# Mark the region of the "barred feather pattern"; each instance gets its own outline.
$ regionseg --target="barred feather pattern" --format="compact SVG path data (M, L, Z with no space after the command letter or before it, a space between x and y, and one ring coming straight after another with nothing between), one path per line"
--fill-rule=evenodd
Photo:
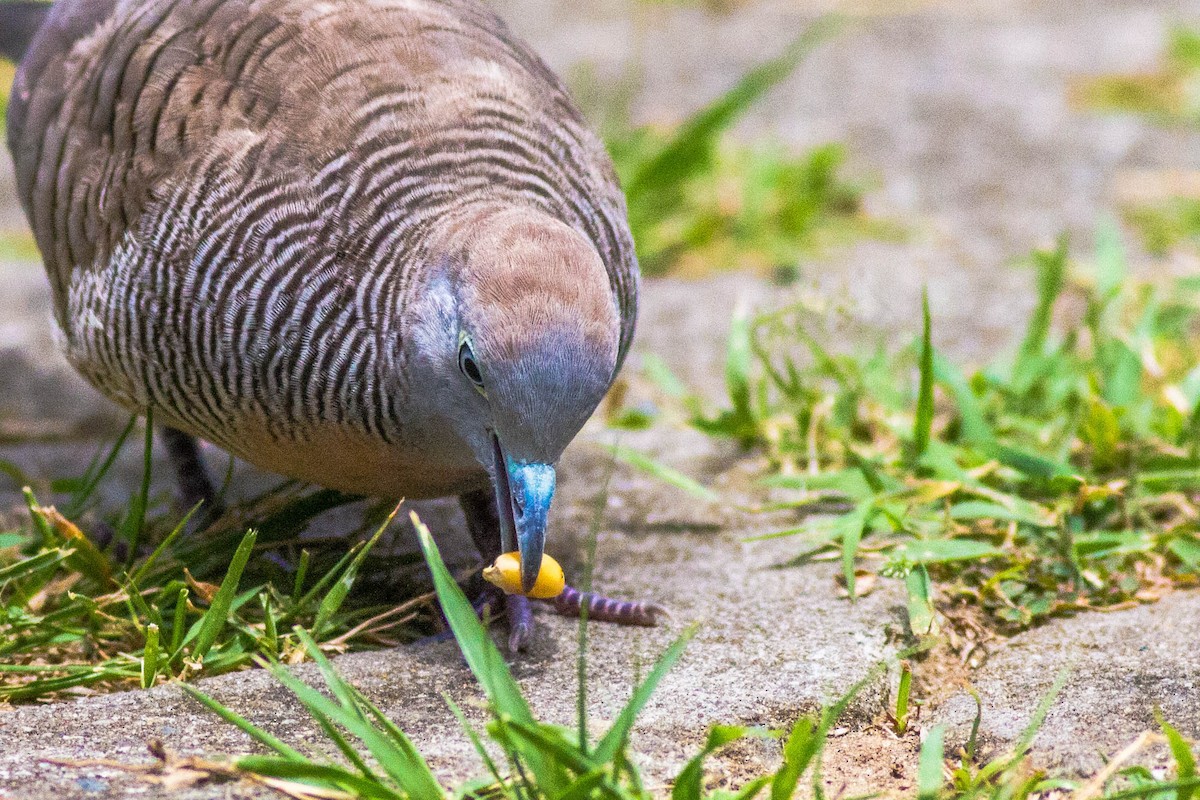
M404 444L403 408L410 394L402 362L406 310L438 257L439 232L475 208L498 205L538 209L583 233L603 259L622 319L621 357L633 334L637 273L621 192L602 145L588 129L561 82L490 10L472 0L61 0L27 54L14 87L9 133L21 195L50 276L66 353L79 370L107 396L243 455L254 436L301 442L319 425L343 428L388 444Z

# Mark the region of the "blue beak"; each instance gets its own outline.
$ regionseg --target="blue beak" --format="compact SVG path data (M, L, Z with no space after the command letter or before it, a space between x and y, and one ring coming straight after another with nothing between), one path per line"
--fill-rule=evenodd
M496 500L500 518L502 547L504 552L511 552L515 547L520 553L522 587L527 592L532 589L540 571L544 547L548 514L556 484L556 473L553 464L516 461L502 451L498 438L494 438L496 461Z

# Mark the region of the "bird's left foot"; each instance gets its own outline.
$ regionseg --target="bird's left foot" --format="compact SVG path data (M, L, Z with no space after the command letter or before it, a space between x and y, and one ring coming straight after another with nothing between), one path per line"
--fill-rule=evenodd
M538 601L550 605L557 614L570 617L580 617L586 609L587 619L631 626L655 626L659 617L668 615L666 608L656 603L617 600L589 592L582 592L568 585L559 596L550 600ZM527 648L532 639L535 627L532 611L532 599L520 595L505 595L505 608L509 629L509 651L514 654Z

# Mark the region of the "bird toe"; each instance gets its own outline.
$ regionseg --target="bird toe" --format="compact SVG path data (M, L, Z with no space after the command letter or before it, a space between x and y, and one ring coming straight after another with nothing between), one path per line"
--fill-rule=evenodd
M618 600L590 592L582 592L568 585L561 594L552 601L556 612L562 615L578 617L586 610L587 618L592 620L612 622L616 624L649 627L656 625L659 617L670 617L665 607L655 602Z
M506 612L509 628L509 650L513 654L526 650L531 642L535 628L531 602L528 598L521 595L506 595Z

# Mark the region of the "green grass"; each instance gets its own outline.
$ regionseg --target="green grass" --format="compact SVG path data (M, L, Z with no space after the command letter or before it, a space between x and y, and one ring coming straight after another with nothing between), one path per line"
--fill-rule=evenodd
M482 777L459 786L440 787L417 745L358 690L344 681L303 629L295 633L319 667L327 690L321 693L298 679L277 661L263 661L308 712L340 758L300 750L265 731L195 688L183 685L183 690L262 745L270 754L238 757L232 763L233 772L291 792L343 792L352 797L377 798L499 797L526 800L542 798L602 798L638 800L662 795L647 789L629 740L638 715L684 649L695 628L689 629L664 653L602 736L590 737L582 704L577 731L539 722L499 651L443 563L428 530L414 518L439 599L467 663L486 698L488 720L482 736L447 695L446 702L484 765ZM671 780L671 800L742 800L767 795L773 800L793 798L806 775L812 796L825 797L821 765L828 735L862 687L878 679L886 665L880 664L830 707L801 717L787 731L713 724L704 743ZM962 750L947 754L941 727L928 730L919 751L918 797L924 800L1015 800L1062 796L1062 792L1086 789L1083 783L1049 778L1028 763L1031 743L1065 680L1064 673L1035 710L1023 734L1008 751L990 760L978 760L974 730ZM1115 761L1097 780L1092 797L1188 800L1199 785L1192 746L1167 722L1160 719L1161 735L1143 734L1142 742L1165 741L1174 759L1174 779L1156 779L1143 769ZM746 736L780 740L780 767L727 789L706 789L705 759ZM586 673L586 646L581 644L579 657Z
M373 550L391 517L381 505L369 508L363 528L351 532L333 549L296 537L313 516L353 499L333 492L307 492L287 484L232 511L201 534L184 533L190 518L175 521L162 500L139 491L119 517L105 518L94 506L94 492L133 427L133 422L112 449L100 452L88 473L76 479L55 481L51 487L70 496L63 510L42 506L29 488L25 489L30 524L0 531L0 698L12 701L53 698L86 690L145 687L168 680L216 674L253 665L254 658L304 659L305 646L294 630L297 625L329 651L392 645L409 640L421 629L412 623L429 618L428 595L397 604L389 598L413 595L414 561L374 555ZM397 586L363 587L350 597L362 575L394 574ZM97 530L116 531L104 547L95 544ZM1 464L12 478L25 479L14 466ZM90 519L88 534L75 523L77 519ZM254 520L254 530L244 526L247 514Z
M630 127L627 107L607 111L601 127L626 192L630 222L643 272L649 275L669 273L693 275L734 267L752 269L790 280L796 276L800 258L861 235L895 235L883 222L869 220L861 211L862 186L844 177L845 149L835 142L798 154L768 138L747 145L728 135L735 124L792 74L814 48L833 39L841 25L831 17L813 25L776 56L748 72L731 89L672 129L650 126ZM627 86L620 98L627 103L631 96Z
M1135 74L1118 74L1098 76L1077 80L1072 88L1072 98L1077 106L1113 113L1132 113L1150 116L1166 124L1200 124L1200 30L1177 25L1169 31L1163 62L1157 70Z
M1153 254L1160 257L1183 245L1200 246L1200 198L1188 197L1172 197L1159 202L1131 207L1125 210L1125 218L1139 233L1147 249Z
M192 687L183 689L264 746L273 754L236 759L235 768L260 777L288 781L327 791L344 791L355 797L429 799L448 795L532 798L609 798L625 800L655 796L646 789L630 749L630 734L638 716L664 676L680 658L695 629L690 627L666 650L602 735L590 738L583 711L576 731L538 721L500 653L441 559L429 530L413 517L440 602L467 663L487 699L489 720L484 732L491 749L447 696L447 701L486 768L487 776L458 788L441 788L412 741L365 697L339 677L313 640L300 628L295 633L320 668L331 698L296 679L278 661L265 664L295 695L345 760L309 756L281 741ZM878 669L827 711L801 718L788 732L714 724L703 747L687 762L673 783L673 800L699 800L703 798L749 798L766 791L779 800L791 797L805 772L818 768L820 751L831 727L864 684L878 677ZM724 747L747 736L784 738L784 762L776 772L749 781L736 791L704 789L704 759Z
M929 730L920 748L918 775L918 800L1029 800L1070 796L1079 800L1098 798L1117 800L1140 798L1159 800L1189 800L1200 787L1193 747L1176 729L1156 713L1161 733L1145 731L1106 763L1104 768L1086 780L1077 781L1051 777L1031 764L1030 756L1032 744L1066 679L1066 673L1061 673L1055 684L1034 710L1022 733L1007 752L985 761L976 759L980 715L976 718L967 742L955 755L948 754L944 746L944 730L938 725ZM1173 761L1170 780L1155 776L1146 767L1128 764L1144 752L1148 746L1166 744Z
M1147 602L1175 586L1195 586L1200 568L1200 308L1200 278L1141 280L1128 275L1117 230L1105 226L1090 260L1070 262L1065 245L1032 256L1038 297L1016 352L970 372L934 348L928 311L913 320L924 332L910 348L835 352L809 331L810 309L800 304L735 319L725 369L730 404L714 414L695 396L681 395L692 425L713 436L730 438L765 455L771 467L760 479L770 509L844 509L842 516L820 516L777 534L798 536L797 562L838 557L852 598L861 571L905 580L910 596L910 621L914 634L934 633L941 617L1010 634L1059 614ZM658 466L625 460L652 473ZM668 392L680 394L666 376Z

